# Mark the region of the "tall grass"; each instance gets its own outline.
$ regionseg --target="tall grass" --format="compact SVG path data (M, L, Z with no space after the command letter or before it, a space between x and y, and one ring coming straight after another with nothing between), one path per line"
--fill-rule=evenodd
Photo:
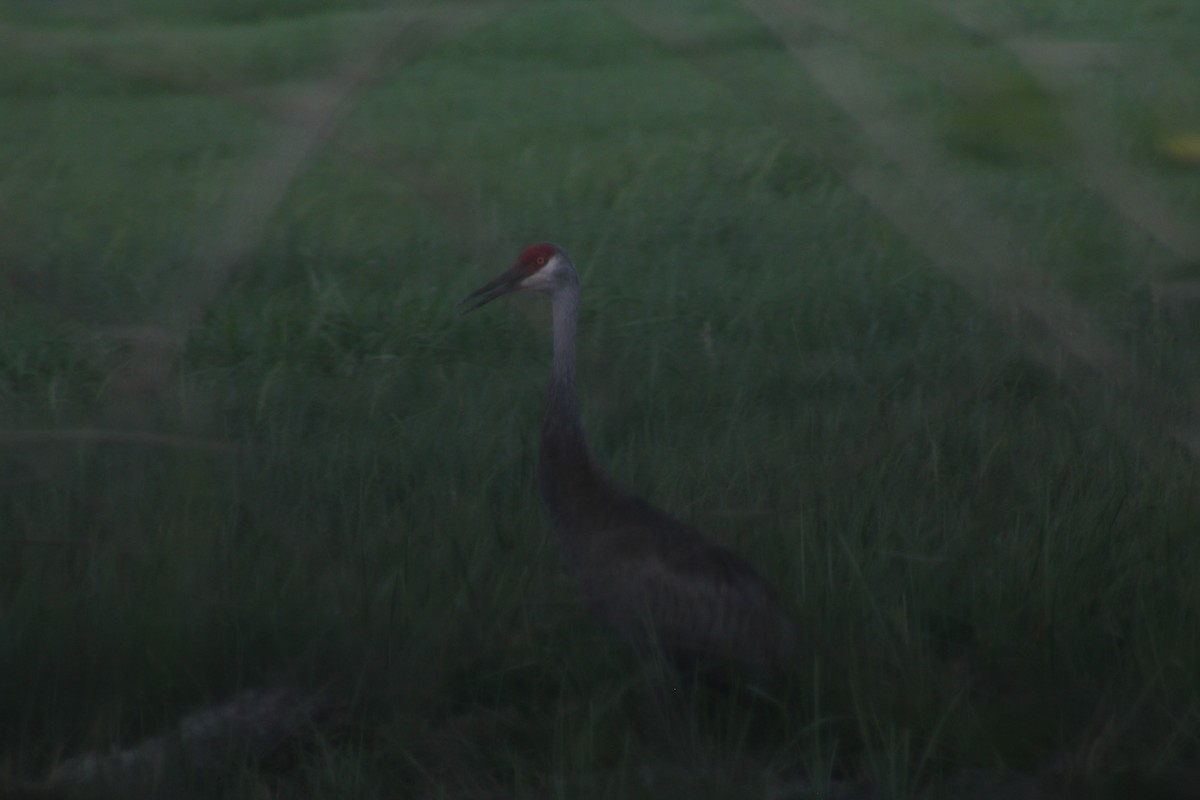
M430 47L408 65L403 38L353 102L180 348L153 343L228 205L289 124L276 107L333 70L367 31L399 12L436 31L470 5L394 9L326 3L181 6L139 1L99 23L78 6L5 5L0 77L0 229L6 284L0 303L0 613L0 776L37 776L67 755L136 740L243 688L284 683L328 690L346 705L350 725L280 773L250 765L198 794L321 796L809 796L856 781L898 798L1009 770L1087 792L1119 787L1184 795L1200 732L1197 467L1167 430L1189 420L1146 418L1097 380L1080 386L1032 356L1007 320L947 277L788 126L811 107L813 136L862 148L863 141L758 17L732 2L639 8L662 16L639 28L622 9L580 3L519 5ZM533 485L534 445L548 357L548 315L539 297L459 318L452 301L506 266L519 245L544 237L565 245L584 271L581 367L586 420L596 455L617 480L754 561L810 631L815 648L774 700L700 693L679 698L588 618L563 572ZM884 85L935 130L960 174L1054 271L1037 278L1076 300L1113 345L1130 349L1175 410L1194 403L1196 320L1155 310L1145 286L1177 262L1044 154L978 124L978 104L907 68ZM1135 75L1152 71L1142 45L1195 22L1181 3L1126 25L1096 0L1069 12L1011 9L1019 33L1110 38L1129 45ZM1194 175L1155 156L1150 139L1133 141L1130 155L1187 219L1200 209ZM1020 70L989 45L914 12L899 41L949 38L984 70ZM1176 112L1146 105L1111 71L1094 77L1135 133ZM757 75L778 75L753 98L729 90ZM138 440L88 438L95 428L153 434ZM1035 95L1037 114L1053 114L1060 99ZM1196 98L1195 72L1170 77Z

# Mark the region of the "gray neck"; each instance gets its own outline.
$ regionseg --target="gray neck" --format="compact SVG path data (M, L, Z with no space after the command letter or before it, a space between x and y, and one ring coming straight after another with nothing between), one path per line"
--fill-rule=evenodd
M552 295L553 329L553 346L554 350L550 385L547 399L545 424L546 428L555 428L560 433L578 434L582 438L579 407L575 384L576 336L580 291L578 281L574 280L556 287Z
M538 476L542 495L560 533L578 533L588 527L611 501L612 490L593 462L586 442L575 386L575 357L577 314L580 294L578 280L572 270L552 291L554 355L539 448Z
M575 367L577 322L580 294L578 283L563 285L553 293L552 300L553 324L553 345L552 386L569 395L571 400L575 400Z

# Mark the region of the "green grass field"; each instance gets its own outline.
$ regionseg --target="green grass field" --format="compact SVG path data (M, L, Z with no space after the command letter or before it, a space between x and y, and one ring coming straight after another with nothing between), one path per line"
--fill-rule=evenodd
M1197 797L1200 786L1200 300L1186 298L1200 276L1200 169L1176 143L1200 134L1200 5L1183 0L939 3L664 0L642 3L436 3L123 0L110 3L5 1L0 16L0 786L36 783L70 757L132 745L247 689L285 685L335 698L337 716L288 756L173 779L160 797L682 797ZM619 482L747 557L772 581L818 645L772 699L670 692L588 616L563 570L532 474L550 349L545 298L518 298L462 318L453 304L540 238L565 245L583 272L580 370L585 416L596 457ZM70 796L51 782L32 794Z

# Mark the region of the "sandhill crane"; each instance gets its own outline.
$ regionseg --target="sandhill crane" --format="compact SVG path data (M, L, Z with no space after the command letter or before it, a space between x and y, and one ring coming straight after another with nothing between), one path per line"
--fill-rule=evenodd
M576 335L580 290L579 274L565 251L553 243L538 243L525 248L509 270L460 301L465 313L513 291L532 291L550 294L553 314L553 362L540 439L538 481L566 560L589 606L612 630L643 652L658 646L681 667L705 671L737 664L775 670L788 658L794 631L792 620L781 610L774 590L744 559L705 540L697 531L620 488L595 464L585 439L575 387Z

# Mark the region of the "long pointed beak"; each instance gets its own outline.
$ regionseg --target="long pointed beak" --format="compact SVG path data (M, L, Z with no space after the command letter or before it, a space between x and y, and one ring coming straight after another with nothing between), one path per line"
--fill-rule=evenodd
M457 305L461 306L472 301L476 301L461 310L464 314L474 310L504 295L519 289L521 280L526 277L524 272L518 267L514 266L490 282L458 301Z

